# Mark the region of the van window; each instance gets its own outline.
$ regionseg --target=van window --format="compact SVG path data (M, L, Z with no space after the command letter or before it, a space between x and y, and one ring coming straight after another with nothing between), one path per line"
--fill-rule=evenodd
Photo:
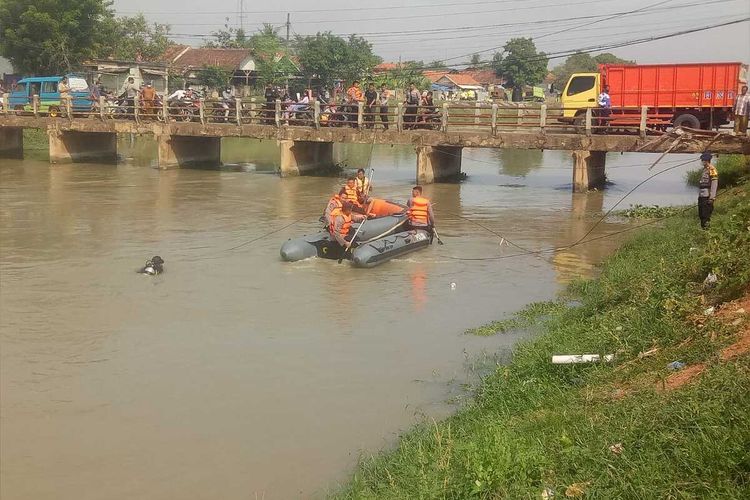
M82 78L74 77L69 77L69 85L72 91L88 91L88 84L86 80Z
M42 93L56 93L58 89L57 88L57 82L51 81L44 81L41 88Z
M40 95L40 91L41 83L37 82L34 82L30 83L30 90L29 95Z
M26 84L24 83L17 83L14 88L13 91L16 92L26 95Z
M571 96L583 92L590 90L595 86L596 78L595 76L579 76L573 78L570 83L567 90L566 95Z

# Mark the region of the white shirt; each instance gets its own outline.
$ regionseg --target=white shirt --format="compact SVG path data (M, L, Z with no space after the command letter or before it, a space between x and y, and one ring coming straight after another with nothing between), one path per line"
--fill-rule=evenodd
M750 94L748 93L743 94L739 94L736 96L734 110L735 115L740 116L744 116L747 112L750 105Z
M185 90L179 89L174 92L168 97L168 100L173 100L177 99L178 100L184 99L184 98L186 94Z

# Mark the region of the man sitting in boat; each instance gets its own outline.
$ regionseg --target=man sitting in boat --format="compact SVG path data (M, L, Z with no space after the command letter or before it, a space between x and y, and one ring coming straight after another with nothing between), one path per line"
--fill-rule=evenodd
M357 172L355 180L355 185L359 201L363 205L367 203L369 197L369 193L372 187L368 178L366 177L364 169L360 168Z
M349 234L353 222L361 222L366 219L365 215L352 213L353 205L348 201L344 201L341 208L336 208L332 211L331 216L332 223L329 226L329 232L334 239L344 248L351 246L351 239L354 234Z
M428 231L432 237L435 219L431 203L428 199L422 196L423 190L422 186L415 186L412 190L412 196L407 203L409 221L406 226L410 229L420 229Z
M340 194L334 194L329 200L324 213L324 217L325 227L327 228L331 225L332 221L331 216L332 212L336 209L341 209L344 199Z
M357 181L356 177L349 177L345 185L340 189L339 196L344 200L349 201L352 205L352 211L362 214L367 214L366 203L360 200L359 192L357 188Z

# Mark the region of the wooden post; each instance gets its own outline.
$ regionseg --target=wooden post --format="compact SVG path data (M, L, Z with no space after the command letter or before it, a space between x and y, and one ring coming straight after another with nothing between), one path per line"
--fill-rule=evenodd
M256 112L256 100L254 97L250 99L249 117L248 121L251 125Z
M316 128L320 128L320 103L321 102L316 99L313 103L314 118L314 124Z
M162 100L162 109L163 119L164 123L169 123L170 119L170 115L169 104L166 93L165 94Z
M107 104L106 100L104 96L100 95L99 98L99 110L100 118L103 122L104 121L106 117L106 108Z
M447 132L448 127L449 107L448 102L443 102L442 106L441 127L442 132Z
M277 127L281 127L281 103L280 99L276 99L275 104L275 122Z
M66 99L65 104L66 111L67 115L68 118L72 120L72 99L69 95Z
M206 124L205 105L205 101L202 97L199 100L199 116L201 124L204 125Z
M496 134L497 128L498 106L498 104L494 103L492 105L492 111L491 126L493 135Z
M32 98L32 107L34 116L37 117L39 116L39 96L35 94ZM7 104L7 101L3 101L6 102Z
M586 109L585 122L585 133L590 136L592 132L592 107L591 109L590 107Z
M10 100L9 102L10 95L9 93L5 93L1 96L3 96L3 103L4 103L2 111L5 114L9 114L10 110Z
M517 109L517 113L516 111L517 117L516 125L519 126L522 124L522 109L521 104L523 103L516 103Z
M543 132L545 131L547 118L547 106L546 104L542 104L540 110L540 127Z
M647 115L648 107L646 106L642 106L641 109L640 118L639 133L641 137L646 137Z
M235 98L236 112L236 117L237 125L240 126L242 125L242 99L240 98Z
M474 113L475 115L474 124L479 126L480 122L480 118L481 110L479 101L475 101L475 109Z
M397 103L397 110L396 121L397 129L399 132L403 131L403 104L404 103L401 102Z
M364 102L360 101L359 100L357 104L358 108L357 115L357 120L358 128L361 129L363 128L363 120L364 106Z

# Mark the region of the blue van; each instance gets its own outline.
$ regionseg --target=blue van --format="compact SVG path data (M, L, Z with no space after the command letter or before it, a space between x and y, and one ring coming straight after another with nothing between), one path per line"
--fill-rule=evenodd
M63 76L53 76L51 77L31 77L20 79L10 93L9 100L9 109L18 111L33 112L33 95L39 95L39 113L46 114L53 117L64 113L65 105L61 101L58 85ZM72 100L73 113L89 113L92 108L92 102L90 98L90 90L88 84L84 78L73 75L67 76Z

